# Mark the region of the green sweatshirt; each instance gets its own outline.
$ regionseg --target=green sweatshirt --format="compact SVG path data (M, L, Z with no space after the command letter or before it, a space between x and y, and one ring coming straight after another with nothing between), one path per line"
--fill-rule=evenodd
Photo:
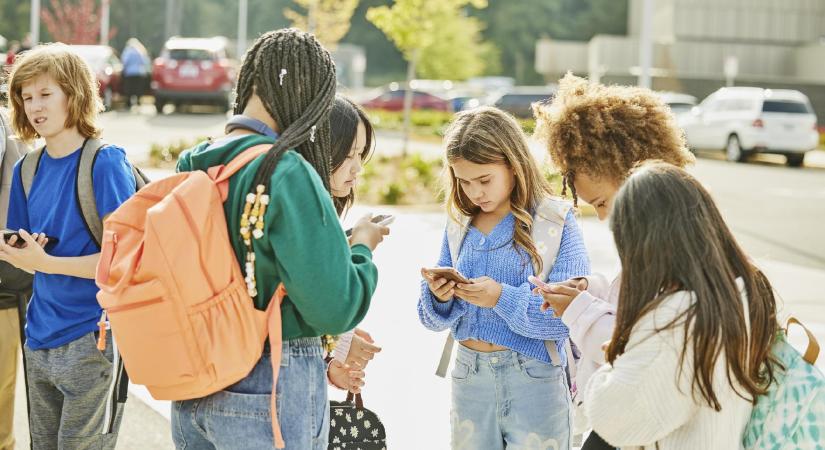
M271 178L268 191L270 202L265 213L264 237L253 241L256 257L256 278L258 295L255 301L257 309L265 309L279 283L283 282L288 293L281 306L283 339L290 339L342 333L354 328L365 316L378 280L370 249L362 244L349 247L330 197L316 171L299 153L290 150L284 154ZM250 135L237 138L224 138L211 145L205 141L180 155L177 171L205 170L209 167L227 163L244 150L255 145L275 142L271 138L259 135ZM241 214L255 174L264 157L260 156L231 177L228 197L224 205L231 241L239 262L244 260L244 245L239 231Z

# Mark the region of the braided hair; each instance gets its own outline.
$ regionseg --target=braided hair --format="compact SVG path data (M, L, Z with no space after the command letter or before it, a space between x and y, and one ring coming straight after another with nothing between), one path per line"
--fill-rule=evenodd
M316 170L329 191L330 162L328 114L336 91L336 76L334 64L328 51L322 47L313 35L293 28L268 32L259 37L246 54L238 76L236 105L233 113L241 114L253 93L259 96L265 108L281 129L280 137L267 153L254 178L252 189L262 184L268 189L269 181L279 160L285 151L295 148Z
M281 131L280 136L266 153L253 179L251 190L247 195L240 221L240 233L246 248L245 277L248 294L254 298L258 295L255 271L255 255L252 239L260 239L263 235L265 211L269 202L268 190L271 178L281 157L287 150L295 148L315 169L323 182L325 188L329 192L331 170L329 121L328 117L335 94L336 86L335 66L328 51L322 47L313 35L296 29L282 29L263 34L246 53L238 78L235 114L241 114L246 107L253 93L258 96L269 114L277 123Z

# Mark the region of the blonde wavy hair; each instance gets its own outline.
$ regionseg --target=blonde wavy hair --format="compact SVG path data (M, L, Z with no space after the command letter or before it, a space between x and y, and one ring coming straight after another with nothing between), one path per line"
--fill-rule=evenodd
M552 194L551 187L544 178L529 150L525 136L518 122L508 113L492 107L482 107L457 113L445 134L446 152L445 179L446 205L449 216L458 223L458 216L472 217L480 212L480 208L472 203L460 187L451 164L461 159L477 164L504 164L513 170L515 184L510 196L511 210L515 218L514 243L524 249L540 273L542 269L541 258L531 238L533 222L532 214L542 199Z
M9 79L9 101L12 126L19 139L29 144L39 136L26 116L22 95L23 86L44 75L53 79L67 97L67 117L64 128L76 127L81 135L87 138L100 136L101 130L95 123L99 112L103 110L103 104L98 94L99 84L87 63L79 56L71 51L67 45L60 43L45 44L23 53L16 60Z
M668 106L654 93L647 89L629 86L607 86L568 74L559 81L559 90L551 103L539 103L532 105L536 120L536 130L534 136L545 143L553 163L563 176L565 189L570 188L575 199L574 177L576 173L585 173L594 178L608 180L620 185L638 163L648 160L661 160L682 168L696 159L688 150L684 136Z

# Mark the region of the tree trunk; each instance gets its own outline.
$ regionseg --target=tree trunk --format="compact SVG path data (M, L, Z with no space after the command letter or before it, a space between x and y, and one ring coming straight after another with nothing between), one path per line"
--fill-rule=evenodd
M404 108L403 112L404 118L403 133L404 135L403 139L402 156L406 158L408 151L408 147L411 129L411 113L413 94L411 82L415 76L416 66L419 55L419 50L417 49L413 51L412 59L408 63L405 95L404 100Z

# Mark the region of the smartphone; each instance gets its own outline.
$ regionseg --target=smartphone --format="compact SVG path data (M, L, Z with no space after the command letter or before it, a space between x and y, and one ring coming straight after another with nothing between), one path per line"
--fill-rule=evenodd
M382 226L387 226L394 222L395 216L386 214L388 215L380 215L374 216L371 220L371 222L375 223ZM352 228L350 228L345 231L346 237L350 237L352 233Z
M547 283L534 276L528 276L528 281L533 284L537 287L547 292L550 292L550 288L551 288L550 284Z
M20 248L25 242L19 234L18 232L10 230L3 230L3 238L7 245L12 236L16 236L17 239L14 245L15 248ZM47 245L51 246L55 244L59 241L58 238L51 237L47 235L45 236L48 240Z
M428 275L431 280L437 278L444 278L449 281L453 281L457 283L468 284L472 284L472 281L471 281L455 269L450 267L439 267L435 268L425 268L424 270Z

